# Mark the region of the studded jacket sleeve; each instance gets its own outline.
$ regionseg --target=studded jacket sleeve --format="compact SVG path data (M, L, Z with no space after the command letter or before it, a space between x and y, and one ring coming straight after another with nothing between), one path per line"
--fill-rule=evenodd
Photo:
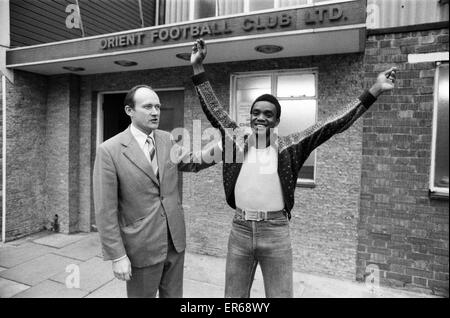
M225 132L225 130L238 128L237 123L231 119L231 118L220 103L212 88L210 83L207 78L205 73L203 72L192 77L193 82L200 100L203 111L214 128L218 128L223 135Z
M339 110L338 112L325 119L320 121L306 129L300 132L289 135L285 137L281 137L281 150L291 147L296 147L298 151L305 155L309 155L313 150L329 139L334 135L342 132L349 128L356 120L364 114L371 105L375 102L376 98L366 90L355 100Z
M245 141L249 133L248 129L244 127L239 127L237 123L233 120L231 118L220 103L212 88L212 87L204 72L202 72L192 77L203 111L213 127L219 129L222 137L222 159L228 163L234 161L234 154L238 153L242 156L244 149ZM232 149L232 151L224 151L227 149ZM239 161L241 159L235 159Z

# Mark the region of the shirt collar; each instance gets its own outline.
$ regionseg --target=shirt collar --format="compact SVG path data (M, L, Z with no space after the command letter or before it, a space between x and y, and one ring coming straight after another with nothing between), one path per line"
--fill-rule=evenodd
M131 132L133 136L136 140L141 148L143 149L145 145L147 138L147 136L150 136L154 141L154 131L153 131L148 135L147 135L139 129L137 128L132 124L131 123L130 128Z

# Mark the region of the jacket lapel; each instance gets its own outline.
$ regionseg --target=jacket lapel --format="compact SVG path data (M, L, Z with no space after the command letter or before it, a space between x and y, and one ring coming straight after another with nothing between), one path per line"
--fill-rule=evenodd
M159 182L153 170L145 156L142 150L139 146L137 142L131 133L130 128L128 128L124 133L124 137L122 143L125 147L123 151L124 155L135 165L141 170L159 187Z
M159 175L159 179L162 180L165 169L167 154L168 147L165 144L165 142L159 130L155 130L154 133L155 137L156 151L158 165Z

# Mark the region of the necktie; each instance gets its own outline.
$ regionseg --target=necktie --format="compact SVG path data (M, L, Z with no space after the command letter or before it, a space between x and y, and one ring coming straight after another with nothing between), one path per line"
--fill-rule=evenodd
M158 166L157 162L155 144L153 138L150 136L148 136L146 142L147 144L148 142L148 146L151 165L156 176L158 177Z

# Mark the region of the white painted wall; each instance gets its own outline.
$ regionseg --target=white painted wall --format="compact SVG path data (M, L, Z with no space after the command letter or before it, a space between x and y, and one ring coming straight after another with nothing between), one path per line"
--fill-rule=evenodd
M9 8L9 4L10 0L0 0L0 75L3 74L13 83L13 75L12 71L8 71L5 66L6 64L6 51L10 46L10 19L9 15L10 11Z
M9 0L0 0L0 46L5 47L9 47L10 45L10 29L9 8Z

